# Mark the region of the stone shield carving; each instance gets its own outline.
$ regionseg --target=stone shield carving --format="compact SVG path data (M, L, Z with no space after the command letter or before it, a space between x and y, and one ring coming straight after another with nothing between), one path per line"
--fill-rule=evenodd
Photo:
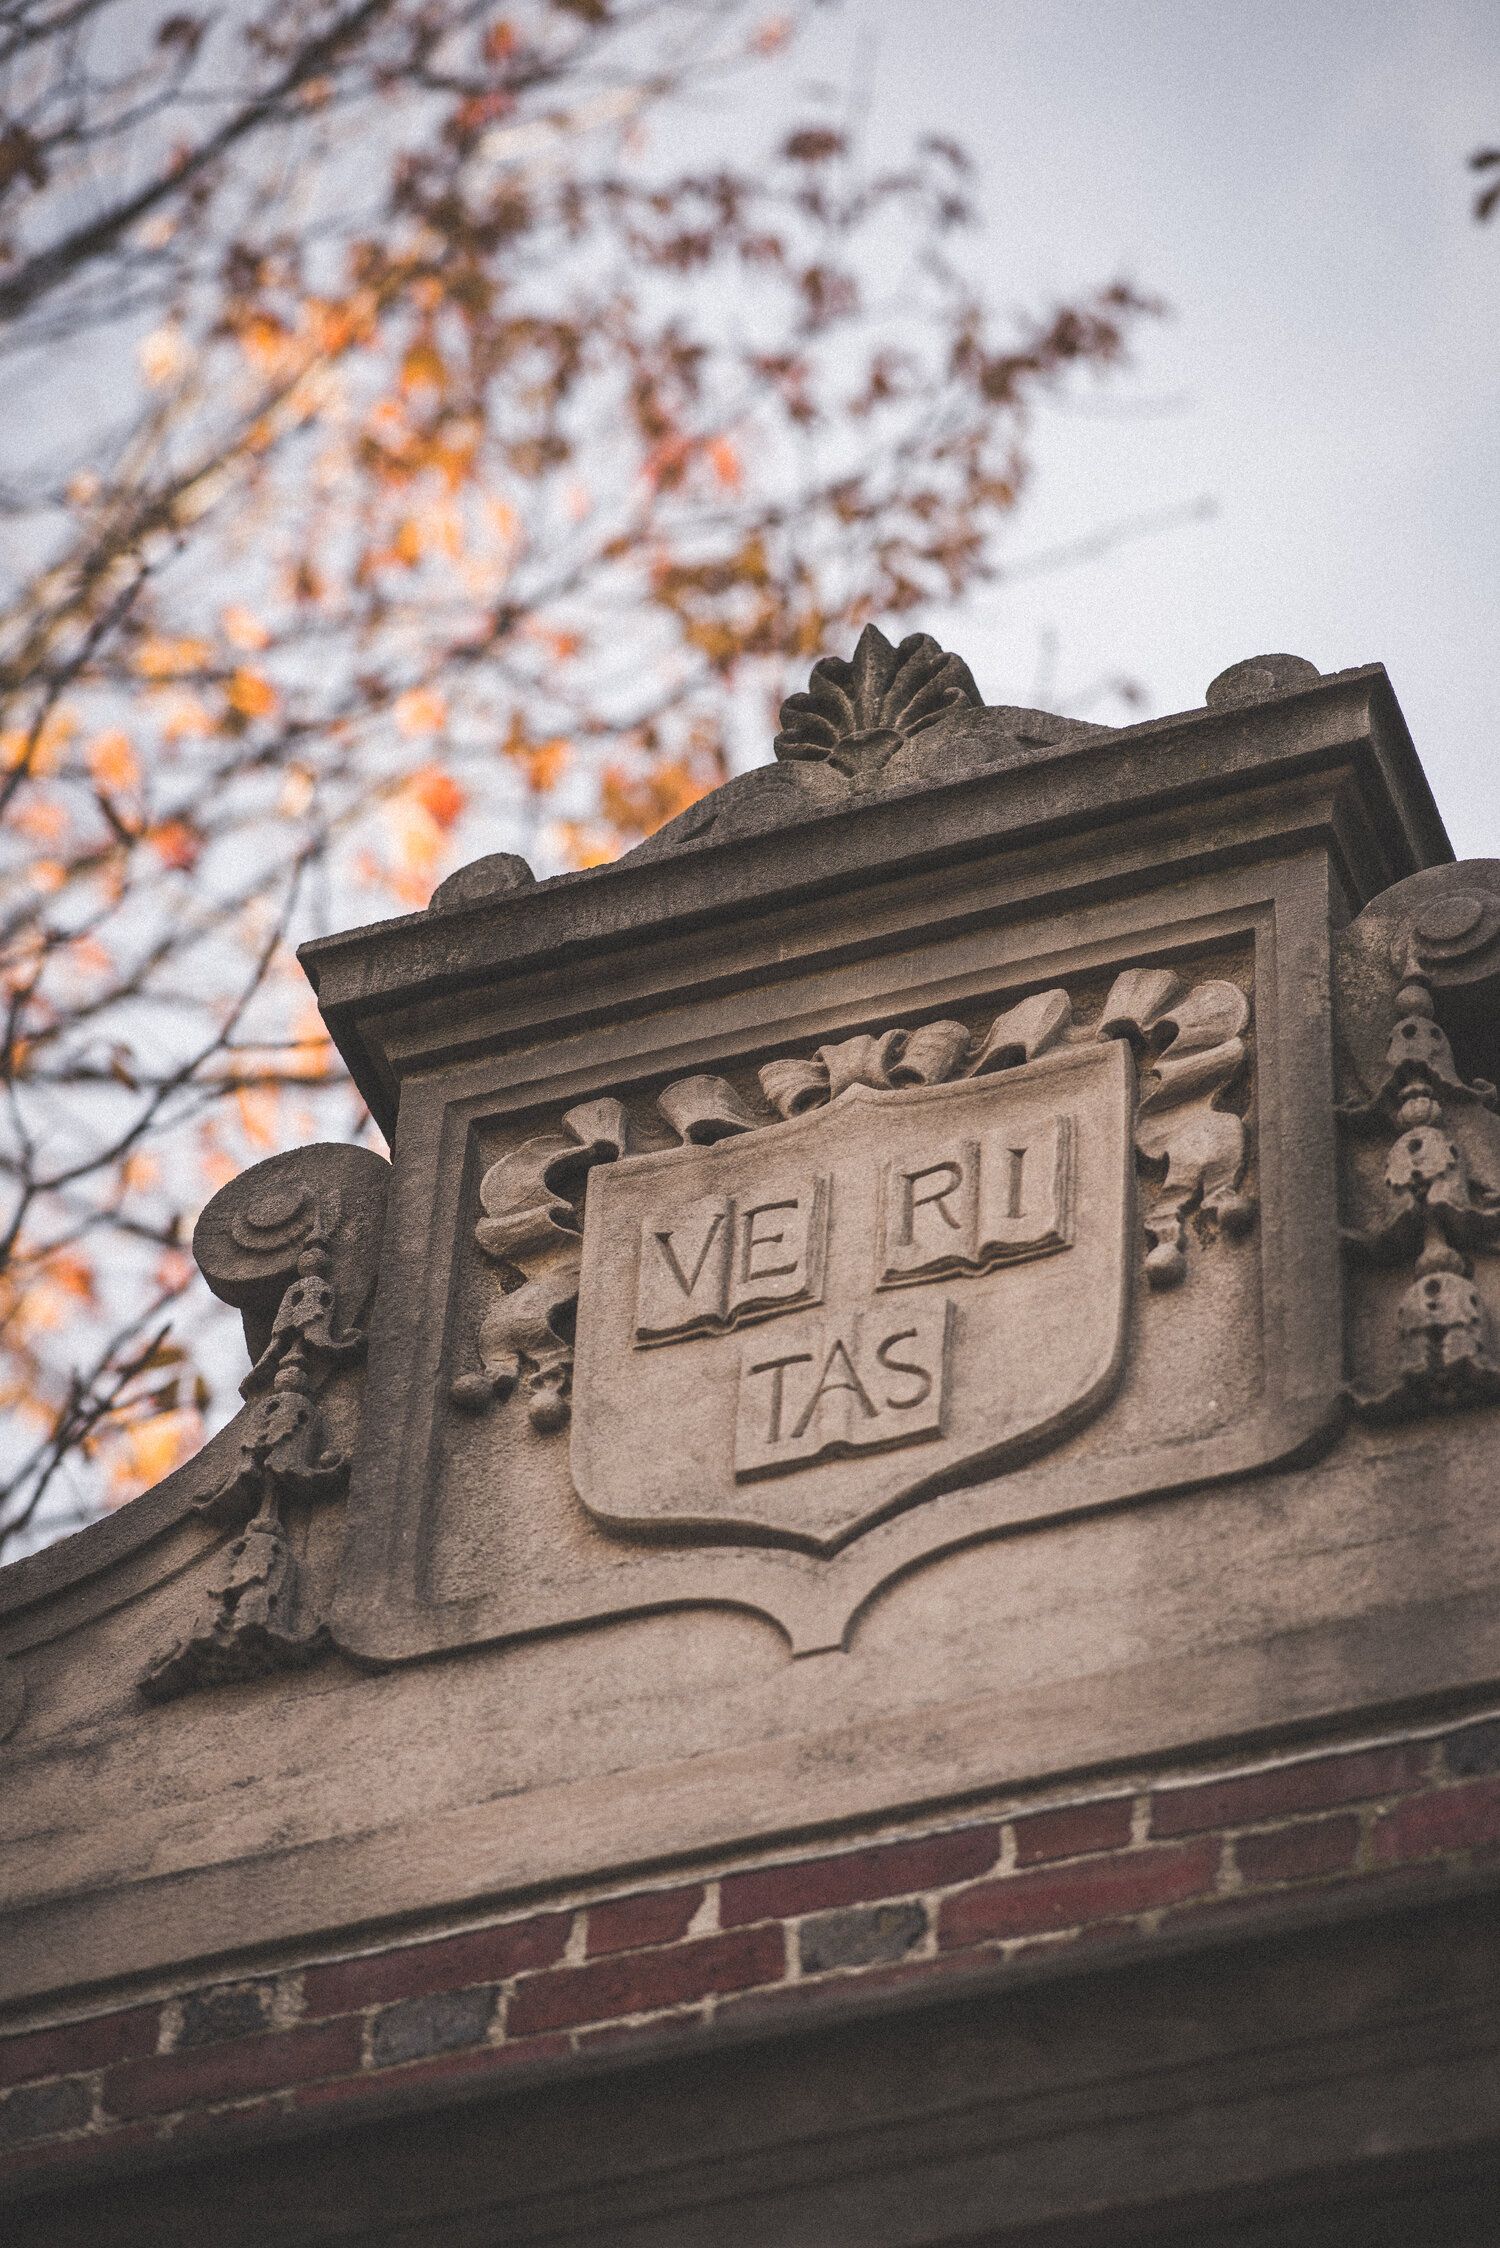
M881 1091L857 1082L829 1103L768 1129L621 1159L592 1174L585 1215L576 1343L573 1476L583 1501L600 1521L640 1533L761 1540L829 1552L902 1507L1044 1447L1101 1407L1123 1365L1133 1254L1133 1059L1126 1041L1113 1039L1062 1050L1004 1074Z

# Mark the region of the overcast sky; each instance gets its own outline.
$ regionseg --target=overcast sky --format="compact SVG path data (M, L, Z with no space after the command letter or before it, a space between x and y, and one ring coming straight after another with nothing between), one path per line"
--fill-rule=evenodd
M1071 570L1018 580L927 621L969 660L987 700L1032 700L1045 636L1056 629L1058 702L1103 674L1137 676L1152 714L1200 705L1208 680L1239 657L1286 649L1331 670L1374 659L1386 663L1460 854L1500 854L1500 690L1495 628L1500 582L1500 219L1475 227L1466 158L1477 143L1500 140L1500 6L1493 0L1325 0L1234 7L1212 0L853 0L815 36L807 61L869 88L871 141L901 144L914 129L953 130L979 159L986 234L980 247L993 302L1032 306L1121 273L1172 303L1173 319L1143 338L1137 372L1100 407L1051 415L1038 431L1035 494L1012 535L1016 560L1076 541L1102 525L1212 496L1216 515Z

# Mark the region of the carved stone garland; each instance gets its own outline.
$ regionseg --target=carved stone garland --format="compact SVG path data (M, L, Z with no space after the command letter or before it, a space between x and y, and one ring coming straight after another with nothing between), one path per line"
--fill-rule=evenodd
M1413 952L1399 990L1383 1078L1370 1100L1343 1106L1341 1117L1359 1135L1392 1133L1383 1179L1389 1206L1382 1222L1345 1234L1351 1249L1379 1263L1409 1263L1414 1275L1396 1310L1398 1378L1379 1392L1351 1391L1356 1408L1372 1419L1394 1418L1416 1407L1484 1402L1500 1397L1500 1374L1469 1251L1500 1236L1500 1189L1475 1178L1450 1127L1448 1110L1496 1108L1496 1089L1485 1080L1463 1081L1457 1072L1448 1038L1436 1021L1431 979Z
M367 1339L361 1325L343 1325L334 1274L334 1246L344 1238L346 1277L355 1277L362 1298L372 1277L387 1166L366 1150L322 1146L272 1160L225 1188L204 1213L193 1247L212 1287L244 1310L255 1361L240 1386L249 1408L236 1422L234 1463L213 1490L194 1503L200 1516L239 1528L195 1627L146 1669L140 1688L149 1699L164 1700L196 1686L244 1679L310 1662L330 1644L323 1621L310 1613L284 1519L287 1501L324 1501L344 1491L350 1464L348 1451L329 1441L322 1395L336 1371L362 1360ZM268 1327L262 1310L268 1283L281 1287Z
M726 1080L705 1074L665 1088L656 1105L682 1143L702 1145L774 1125L832 1101L855 1083L883 1090L942 1083L1019 1066L1056 1047L1092 1038L1128 1037L1146 1059L1146 1076L1136 1118L1136 1150L1156 1183L1144 1219L1147 1277L1154 1289L1175 1286L1186 1276L1189 1220L1203 1233L1244 1234L1254 1221L1255 1204L1241 1189L1249 1147L1244 1120L1219 1104L1245 1069L1250 1005L1239 986L1218 979L1187 988L1169 969L1141 968L1120 974L1093 1029L1075 1027L1066 990L1043 991L1002 1012L977 1040L964 1025L946 1020L859 1036L765 1064L758 1077L773 1117L756 1114ZM476 1413L522 1389L532 1425L543 1434L563 1428L568 1418L585 1190L592 1167L631 1153L631 1124L620 1101L603 1098L568 1110L558 1132L530 1139L489 1167L481 1178L476 1242L498 1272L499 1288L476 1336L479 1367L452 1382L450 1400Z

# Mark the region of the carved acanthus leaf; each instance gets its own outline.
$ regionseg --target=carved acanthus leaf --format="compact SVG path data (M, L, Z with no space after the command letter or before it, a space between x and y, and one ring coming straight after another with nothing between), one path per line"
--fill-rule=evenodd
M542 1434L566 1425L571 1377L573 1328L578 1288L582 1201L590 1169L630 1151L630 1122L620 1101L604 1098L574 1106L562 1118L560 1132L531 1138L487 1168L479 1184L483 1218L475 1226L476 1244L500 1270L498 1290L479 1326L475 1342L480 1367L459 1375L450 1385L449 1400L468 1412L480 1412L524 1385L531 1424Z
M1137 1146L1149 1162L1164 1165L1164 1176L1144 1221L1152 1244L1145 1265L1153 1286L1173 1285L1184 1276L1187 1219L1195 1209L1206 1231L1222 1225L1231 1234L1244 1233L1253 1221L1254 1205L1240 1190L1247 1157L1247 1136L1243 1119L1218 1104L1240 1076L1248 1056L1242 1035L1250 1020L1249 1002L1239 987L1225 980L1196 985L1178 1004L1166 1007L1146 1029L1152 1044L1165 1037L1138 1109Z

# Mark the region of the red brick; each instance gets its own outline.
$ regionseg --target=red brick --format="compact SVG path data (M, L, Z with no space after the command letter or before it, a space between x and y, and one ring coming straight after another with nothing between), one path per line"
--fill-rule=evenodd
M785 1973L785 1934L779 1925L693 1940L667 1949L623 1954L522 1979L509 2004L506 2036L609 2020L686 2003L712 1993L734 1991L781 1980Z
M1055 1868L1016 1874L975 1886L945 1900L939 1915L939 1943L945 1947L1065 1929L1180 1903L1213 1887L1222 1846L1215 1839L1173 1846L1141 1849Z
M359 2067L363 2023L348 2017L242 2039L214 2047L198 2048L119 2064L104 2079L104 2107L120 2117L158 2114L296 2084Z
M954 1954L945 1958L916 1960L887 1965L836 1978L823 1977L725 1997L715 2010L717 2023L767 2021L822 2012L838 2012L846 2005L851 1993L915 1986L931 1988L937 1981L968 1978L974 1971L974 1954Z
M1103 1948L1141 1942L1141 1932L1137 1920L1123 1918L1094 1922L1089 1925L1018 1940L1009 1954L1010 1959L1025 1957L1035 1959L1044 1954L1075 1950L1081 1947ZM955 1963L965 1955L954 1954ZM1177 1913L1171 1912L1168 1917L1175 1918Z
M291 2095L294 2108L303 2109L364 2100L374 2105L387 2102L391 2090L498 2073L524 2063L571 2056L572 2044L568 2036L560 2034L519 2040L510 2045L481 2047L442 2055L374 2073L368 2071L302 2086Z
M188 2136L198 2140L210 2137L234 2138L238 2134L261 2138L263 2125L271 2118L286 2113L286 2103L280 2094L273 2093L234 2105L205 2110L196 2109L183 2115L173 2123L172 2144Z
M702 1903L706 1892L702 1884L692 1887L640 1893L591 1906L588 1913L586 1950L589 1957L681 1940Z
M61 2074L74 2074L152 2053L156 2050L160 2007L149 2005L0 2039L0 2087Z
M705 2009L701 2005L675 2011L643 2023L608 2023L577 2032L577 2043L580 2050L621 2043L631 2040L699 2030L705 2026L707 2018Z
M1166 1837L1243 1825L1401 1793L1421 1784L1431 1752L1430 1743L1410 1742L1313 1759L1231 1777L1158 1790L1152 1797L1151 1834Z
M46 2142L0 2157L0 2182L46 2169L66 2166L71 2180L79 2175L81 2165L88 2163L97 2155L113 2155L117 2150L135 2144L161 2144L163 2126L156 2122L129 2125L86 2136Z
M1446 1788L1403 1803L1378 1818L1374 1834L1374 1856L1381 1863L1400 1862L1500 1841L1500 1778Z
M1233 1929L1253 1928L1261 1919L1271 1920L1286 1907L1285 1893L1275 1888L1242 1889L1191 1900L1165 1913L1160 1924L1161 1928L1197 1928L1218 1924ZM1320 1899L1345 1893L1353 1895L1368 1894L1370 1876L1364 1872L1348 1871L1327 1877L1318 1892Z
M1359 1819L1352 1813L1344 1813L1242 1836L1235 1843L1236 1863L1245 1882L1256 1885L1311 1878L1346 1871L1352 1867L1359 1843Z
M563 1956L573 1916L567 1912L536 1916L421 1944L410 1945L308 1968L303 1979L304 2011L313 2016L337 2014L393 1999L502 1980L521 1971L549 1966Z
M1013 1823L1016 1841L1016 1862L1021 1867L1124 1847L1130 1842L1133 1802L1129 1796L1046 1810L1016 1818Z
M971 1880L993 1868L999 1853L999 1828L987 1825L731 1875L721 1884L720 1919L725 1928L853 1903L915 1894Z

